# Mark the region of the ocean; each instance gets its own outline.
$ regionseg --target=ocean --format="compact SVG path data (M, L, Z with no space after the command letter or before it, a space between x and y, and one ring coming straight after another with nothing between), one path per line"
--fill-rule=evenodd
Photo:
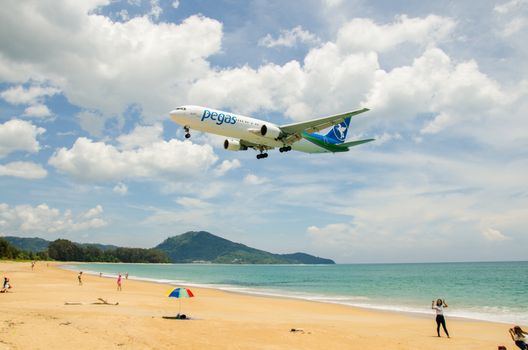
M243 293L294 298L375 309L433 315L430 305L433 299L444 298L449 306L445 311L446 317L460 317L479 320L528 325L528 262L476 262L469 263L366 264L310 265L231 265L197 264L77 264L63 265L67 269L82 270L86 273L103 274L109 277L128 272L129 278L185 286L207 287Z

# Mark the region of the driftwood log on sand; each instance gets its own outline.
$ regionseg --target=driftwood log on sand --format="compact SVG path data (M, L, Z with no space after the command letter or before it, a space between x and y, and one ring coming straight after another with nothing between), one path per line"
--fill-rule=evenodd
M119 302L114 303L110 303L106 300L102 298L98 298L98 301L92 303L90 304L97 305L119 305ZM81 302L65 302L65 305L82 305L85 303Z

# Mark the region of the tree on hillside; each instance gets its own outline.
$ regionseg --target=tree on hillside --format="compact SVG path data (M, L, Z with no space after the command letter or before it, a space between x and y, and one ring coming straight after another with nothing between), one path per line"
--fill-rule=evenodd
M49 244L48 249L48 254L50 258L61 261L83 261L83 252L81 248L77 245L69 240L63 239L57 239Z
M18 257L19 253L18 249L17 249L4 239L0 237L0 258L5 259L15 259Z

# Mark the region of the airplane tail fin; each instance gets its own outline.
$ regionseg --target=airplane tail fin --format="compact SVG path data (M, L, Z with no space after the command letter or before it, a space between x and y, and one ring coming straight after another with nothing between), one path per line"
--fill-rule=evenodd
M344 119L344 121L339 124L336 124L325 136L325 138L329 141L334 144L342 144L346 139L350 123L351 117L347 117L349 118Z

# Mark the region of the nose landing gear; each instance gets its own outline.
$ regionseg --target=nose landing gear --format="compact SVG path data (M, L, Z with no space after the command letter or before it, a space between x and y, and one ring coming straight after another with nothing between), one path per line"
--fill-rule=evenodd
M188 126L184 126L185 136L186 139L189 139L191 137L190 130Z

